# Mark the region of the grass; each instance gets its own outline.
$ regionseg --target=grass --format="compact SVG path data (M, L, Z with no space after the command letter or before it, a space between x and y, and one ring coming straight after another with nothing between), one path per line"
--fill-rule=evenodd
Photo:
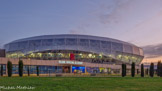
M138 77L133 78L129 77L123 77L125 78L119 77L10 77L12 78L4 77L0 77L0 86L14 86L12 87L21 86L30 86L35 87L35 89L29 91L162 91L162 78L158 77L151 78L149 77L142 78ZM0 91L21 91L23 90L14 89L16 90L8 90L0 89ZM23 91L28 91L29 90L25 90Z

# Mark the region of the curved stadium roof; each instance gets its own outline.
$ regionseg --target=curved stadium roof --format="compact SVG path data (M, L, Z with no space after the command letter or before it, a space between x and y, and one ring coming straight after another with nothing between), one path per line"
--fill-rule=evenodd
M119 52L133 54L141 56L143 56L143 52L141 48L137 47L137 46L127 42L122 41L115 39L110 38L102 37L87 35L68 34L61 34L59 35L48 35L38 36L26 38L21 39L17 40L16 40L5 45L5 48L7 52L14 51L22 51L23 53L27 53L30 51L34 51L34 52L38 51L51 50L73 50L86 51L96 53L102 53L103 55L114 54L115 52ZM46 46L46 40L48 43L48 39L50 44L50 39L51 41L51 45ZM66 42L62 45L59 45L59 42L61 41ZM58 39L64 39L62 40L56 40ZM16 48L16 45L20 47ZM27 43L29 44L25 44L25 42ZM35 46L33 49L33 45ZM38 43L39 41L40 43L40 44Z

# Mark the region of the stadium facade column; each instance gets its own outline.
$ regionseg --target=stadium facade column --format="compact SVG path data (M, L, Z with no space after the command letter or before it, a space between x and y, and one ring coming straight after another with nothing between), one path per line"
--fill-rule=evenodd
M8 68L6 63L6 76L8 76Z
M120 74L122 74L122 68L120 68Z
M72 65L70 65L70 73L72 73Z

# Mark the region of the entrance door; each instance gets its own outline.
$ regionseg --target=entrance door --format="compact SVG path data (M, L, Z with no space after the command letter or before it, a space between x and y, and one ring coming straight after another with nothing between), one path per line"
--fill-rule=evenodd
M68 66L63 66L63 73L70 73L70 67Z

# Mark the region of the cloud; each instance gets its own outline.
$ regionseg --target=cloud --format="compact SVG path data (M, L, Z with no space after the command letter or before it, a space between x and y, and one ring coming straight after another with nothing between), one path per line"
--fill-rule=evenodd
M155 45L150 45L142 47L145 55L145 58L154 58L162 56L162 44L159 44Z
M90 31L87 29L93 29L94 26L99 27L97 26L104 25L112 23L118 23L122 20L119 19L121 18L120 15L119 8L126 4L127 3L129 3L127 2L132 0L106 0L104 1L90 1L88 2L90 7L96 7L94 8L89 10L88 15L89 16L91 16L86 18L85 18L80 21L80 24L79 24L73 28L69 30L69 33L76 34L80 33L85 34L86 31Z
M160 43L161 36L160 34L162 33L161 29L162 29L161 25L162 15L162 0L105 0L99 1L95 0L91 0L89 5L91 8L88 13L88 17L84 17L77 26L76 26L68 31L71 33L80 33L84 34L88 33L105 36L106 37L116 38L125 41L132 41L130 42L139 46Z
M129 12L130 7L133 2L133 0L114 0L113 2L115 3L109 4L104 4L106 3L102 4L101 5L99 10L100 10L104 11L101 13L100 11L98 15L99 17L99 19L102 24L106 24L115 23L115 24L120 22L122 20L123 16L121 12L126 12L124 11Z
M69 33L72 34L79 34L82 33L78 30L69 30Z
M72 34L86 34L86 32L87 34L86 29L90 27L90 24L86 23L82 23L80 24L75 28L69 30L69 33Z

